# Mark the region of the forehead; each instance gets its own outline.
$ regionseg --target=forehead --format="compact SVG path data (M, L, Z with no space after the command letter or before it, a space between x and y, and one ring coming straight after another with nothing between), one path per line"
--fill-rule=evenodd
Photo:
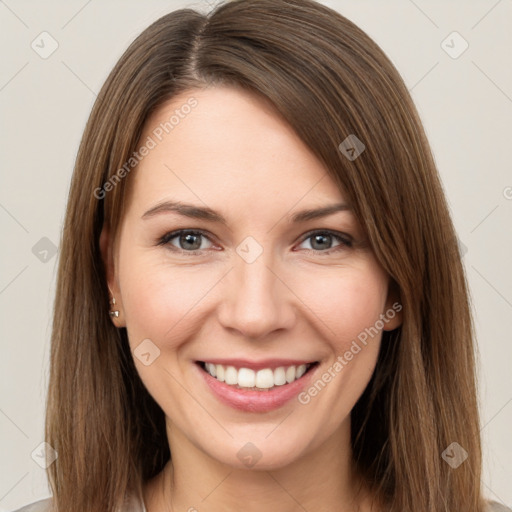
M341 192L328 175L322 163L302 141L288 123L279 115L268 101L252 93L236 88L223 86L186 91L160 107L146 122L139 145L148 142L153 147L141 161L134 172L133 199L141 206L167 198L200 200L216 209L242 206L249 209L268 208L269 198L288 209L300 201L302 207L319 205L324 201L342 201Z

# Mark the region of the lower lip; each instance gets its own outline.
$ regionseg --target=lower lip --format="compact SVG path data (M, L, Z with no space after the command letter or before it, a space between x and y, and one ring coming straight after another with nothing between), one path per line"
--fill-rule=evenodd
M280 386L276 386L272 389L267 391L259 391L239 389L224 383L213 377L201 367L199 363L195 363L195 365L209 387L216 397L222 402L233 408L246 412L254 412L259 413L271 411L281 407L301 392L307 385L316 369L318 364L311 368L300 378L290 383Z

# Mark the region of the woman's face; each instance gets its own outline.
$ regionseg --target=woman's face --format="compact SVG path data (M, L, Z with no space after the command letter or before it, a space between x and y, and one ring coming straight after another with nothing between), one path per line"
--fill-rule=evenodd
M110 285L121 313L115 325L126 326L136 367L145 386L165 413L171 450L188 443L196 452L232 466L268 468L282 467L335 439L347 439L350 411L368 383L376 363L382 329L394 329L400 320L388 295L388 277L376 261L347 202L320 162L262 99L230 87L188 91L161 108L148 121L140 141L150 149L128 179L132 180L129 200L109 265ZM333 210L323 215L310 213L333 206ZM301 365L312 363L303 376ZM215 378L202 368L205 361Z

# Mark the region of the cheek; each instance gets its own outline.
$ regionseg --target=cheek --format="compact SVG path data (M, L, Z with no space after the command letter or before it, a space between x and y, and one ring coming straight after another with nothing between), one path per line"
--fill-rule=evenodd
M121 284L122 304L131 346L148 337L160 346L163 342L168 347L173 347L192 334L189 330L198 326L194 319L200 309L201 301L215 284L216 278L211 272L207 274L191 267L174 267L163 262L160 257L158 261L148 255L133 253L126 253L119 266L119 279Z
M387 294L387 281L385 275L378 267L369 264L358 267L332 269L328 272L322 271L317 272L315 276L310 275L296 284L299 290L298 295L304 298L305 305L316 315L318 324L328 340L341 351L364 330L374 325L384 311Z
M371 266L338 269L329 276L319 275L313 292L309 292L307 304L318 318L316 324L329 348L329 356L322 372L299 397L299 402L304 405L309 417L323 418L322 428L326 432L332 432L339 427L340 419L348 418L352 409L368 384L377 362L381 339L381 331L375 327L386 305L387 291L387 278L379 268ZM325 411L330 411L326 418Z

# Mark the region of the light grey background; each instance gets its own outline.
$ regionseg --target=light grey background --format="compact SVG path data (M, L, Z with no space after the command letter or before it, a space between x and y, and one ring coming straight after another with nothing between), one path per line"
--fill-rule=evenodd
M56 1L0 0L0 107L2 113L0 211L1 245L0 296L2 355L0 359L1 390L0 407L1 454L0 471L0 512L6 511L49 495L44 470L30 457L43 440L44 404L48 379L49 340L57 258L50 249L58 243L71 173L81 135L96 95L115 62L135 36L161 15L184 6L208 8L208 2L116 0ZM512 229L512 178L510 153L512 109L512 0L448 1L404 0L332 0L323 2L355 22L381 46L402 74L420 111L440 171L461 243L466 250L464 261L473 299L479 347L482 430L484 446L484 492L489 498L512 505L512 436L512 385L510 373L512 358ZM30 46L34 40L39 52L48 51L51 41L41 32L46 31L59 43L56 51L45 60ZM470 46L457 58L450 57L462 49L463 41L451 33L456 30Z

